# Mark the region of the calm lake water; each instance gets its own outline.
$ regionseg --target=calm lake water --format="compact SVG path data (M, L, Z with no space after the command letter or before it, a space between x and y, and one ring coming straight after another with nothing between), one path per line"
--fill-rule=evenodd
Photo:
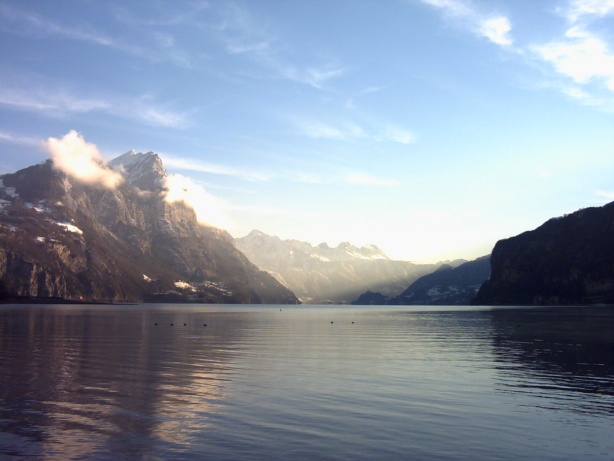
M143 305L139 306L0 306L0 459L62 460L401 460L405 459L614 460L614 309L603 307L579 308L356 307Z

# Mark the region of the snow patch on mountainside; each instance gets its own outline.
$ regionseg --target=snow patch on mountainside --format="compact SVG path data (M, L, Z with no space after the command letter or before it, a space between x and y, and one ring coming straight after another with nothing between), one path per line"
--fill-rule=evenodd
M184 289L188 289L194 291L195 291L195 287L191 284L180 280L181 281L176 281L174 284L176 288Z
M10 197L14 199L17 198L19 198L19 193L17 193L15 187L6 187L5 189L4 187L4 192Z
M56 225L64 229L64 231L74 233L81 235L83 234L83 231L76 226L72 224L64 222L52 221L54 220L47 219L47 221Z

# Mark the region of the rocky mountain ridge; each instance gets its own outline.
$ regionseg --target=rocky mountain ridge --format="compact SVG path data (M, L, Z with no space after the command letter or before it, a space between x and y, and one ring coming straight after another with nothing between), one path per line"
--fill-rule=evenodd
M362 305L385 304L394 305L469 305L471 301L476 295L483 282L488 279L490 272L489 256L483 256L475 260L466 262L456 267L444 263L434 271L419 278L398 295L390 297L377 292L365 292L351 304Z
M359 247L344 242L333 248L324 243L315 246L309 243L296 240L286 240L255 230L244 237L235 239L236 246L255 264L262 269L267 271L296 294L302 302L315 304L320 303L349 303L367 290L378 291L388 296L396 295L419 277L436 269L439 264L418 264L407 261L392 260L380 249L374 245ZM450 263L458 265L460 261Z
M492 253L490 279L481 286L474 303L485 305L534 305L545 304L552 305L577 304L614 303L614 201L601 207L586 208L562 217L552 218L534 230L497 242Z
M107 187L82 181L55 168L52 161L0 176L0 295L4 300L34 297L79 301L126 302L151 300L251 303L297 303L296 297L267 273L260 270L235 248L232 237L225 231L198 223L193 209L181 202L168 203L165 199L165 178L167 174L158 155L151 152L143 154L131 151L100 167L121 173L124 181L115 187Z

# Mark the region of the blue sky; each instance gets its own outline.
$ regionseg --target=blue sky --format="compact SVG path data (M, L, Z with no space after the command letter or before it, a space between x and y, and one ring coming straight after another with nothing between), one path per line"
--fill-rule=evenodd
M225 228L236 238L256 228L273 235L312 242L376 244L394 258L427 262L456 258L470 259L490 252L496 241L536 227L549 218L614 200L614 0L424 0L94 1L0 1L0 173L11 172L49 158L47 138L61 139L73 129L108 160L130 150L159 152L168 170L187 180L198 193L200 218Z

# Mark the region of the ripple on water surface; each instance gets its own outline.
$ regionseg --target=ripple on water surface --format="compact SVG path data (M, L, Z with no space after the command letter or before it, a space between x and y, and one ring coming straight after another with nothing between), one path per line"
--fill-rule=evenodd
M614 448L614 311L607 309L528 309L384 307L226 306L145 305L119 308L112 306L3 306L0 314L0 458L83 459L370 459L610 459Z

